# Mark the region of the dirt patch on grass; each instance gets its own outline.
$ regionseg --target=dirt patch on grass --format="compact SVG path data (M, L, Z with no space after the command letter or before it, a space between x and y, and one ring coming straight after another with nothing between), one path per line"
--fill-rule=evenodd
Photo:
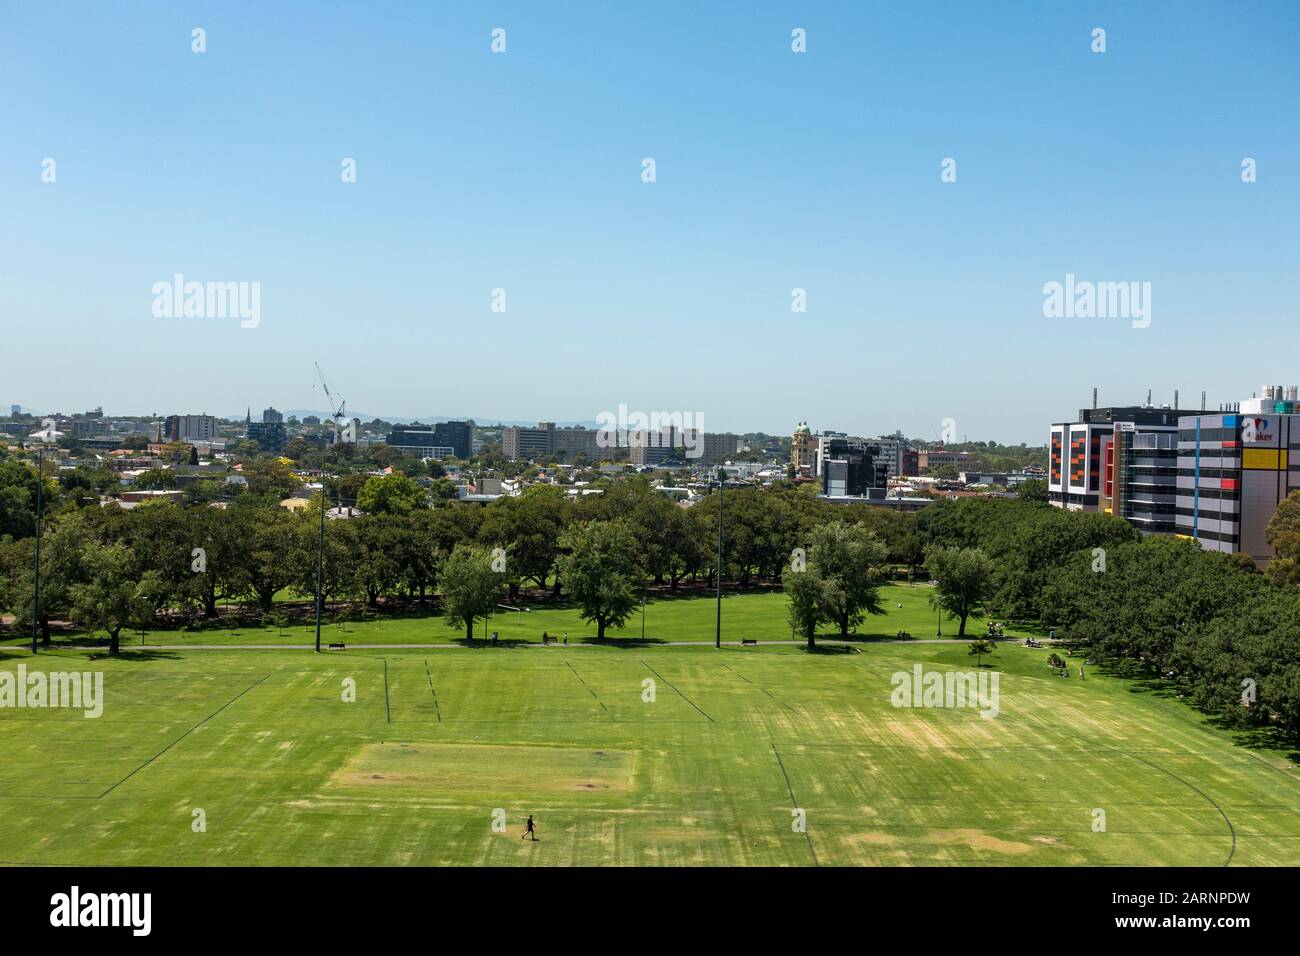
M584 793L620 793L629 790L633 784L634 754L630 751L519 745L442 744L386 742L362 746L330 780L329 787L342 789L377 788L416 790L427 792L477 792L504 796L515 794L530 796Z
M1028 844L1004 840L993 836L982 830L970 828L945 831L932 834L929 838L931 842L943 844L953 844L960 843L975 849L999 853L1016 855L1031 852L1034 848Z

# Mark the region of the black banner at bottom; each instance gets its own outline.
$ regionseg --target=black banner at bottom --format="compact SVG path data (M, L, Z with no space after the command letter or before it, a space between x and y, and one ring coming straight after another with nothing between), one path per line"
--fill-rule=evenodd
M1294 871L1282 869L823 869L819 870L735 869L257 869L0 868L6 940L76 934L120 941L219 942L370 943L407 937L446 941L445 932L486 933L480 940L517 932L589 948L631 934L678 940L753 938L758 941L844 929L856 935L901 932L922 938L958 940L962 934L996 931L998 940L1074 939L1099 935L1184 940L1195 935L1226 945L1255 929L1278 931L1294 922Z

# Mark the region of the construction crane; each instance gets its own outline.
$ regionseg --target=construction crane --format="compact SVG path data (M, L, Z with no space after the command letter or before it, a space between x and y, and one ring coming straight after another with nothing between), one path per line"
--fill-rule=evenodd
M322 371L318 363L314 363L317 374L327 400L328 406L331 410L331 417L333 421L333 443L337 444L339 440L340 422L345 416L346 400L340 400L336 409L334 403L334 397L331 393Z

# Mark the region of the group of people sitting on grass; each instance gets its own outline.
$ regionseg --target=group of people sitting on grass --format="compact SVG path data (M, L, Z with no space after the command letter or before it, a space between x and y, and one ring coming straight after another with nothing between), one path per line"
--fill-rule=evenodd
M990 622L987 623L986 638L995 639L1000 639L1004 637L1003 628L1003 624L999 622Z

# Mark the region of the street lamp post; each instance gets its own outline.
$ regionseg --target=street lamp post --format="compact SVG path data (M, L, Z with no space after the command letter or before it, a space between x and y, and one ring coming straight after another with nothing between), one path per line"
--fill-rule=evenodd
M721 649L721 615L722 581L723 539L723 504L725 472L720 466L717 472L719 484L719 512L716 577L717 581L715 648Z
M40 611L40 563L43 508L43 487L44 483L43 464L44 444L38 447L37 492L37 503L35 525L35 546L34 585L32 627L32 642L31 649L33 654L37 653L38 632Z
M326 491L325 484L325 459L326 451L324 443L322 444L320 485L321 505L319 519L317 583L316 594L315 651L319 654L321 647L322 612L323 596L323 555L325 520L326 511L325 506Z

